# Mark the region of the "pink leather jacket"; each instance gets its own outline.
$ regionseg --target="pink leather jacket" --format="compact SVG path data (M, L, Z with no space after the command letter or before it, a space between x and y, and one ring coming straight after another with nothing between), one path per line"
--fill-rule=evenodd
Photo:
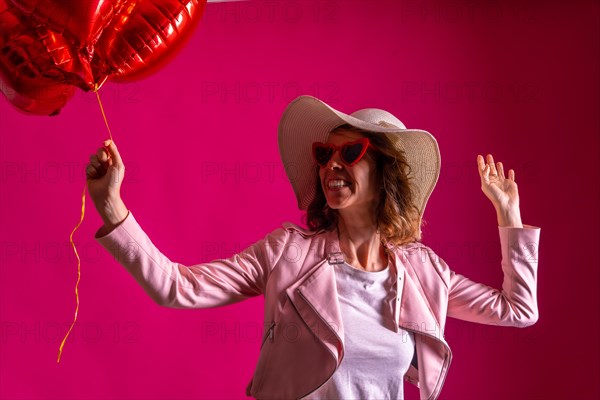
M145 290L159 305L175 308L203 308L223 306L259 295L265 295L264 321L266 326L256 369L247 389L247 394L260 399L299 399L314 391L332 376L344 356L344 332L337 295L333 264L338 261L339 244L336 231L308 232L292 224L286 224L241 252L228 258L194 266L185 266L170 260L157 249L130 213L126 219L110 233L96 238L131 274ZM537 251L540 229L526 225L522 228L499 227L504 278L501 291L471 280L450 270L446 263L423 243L414 243L393 249L392 266L396 277L395 300L389 306L400 327L415 333L416 357L404 378L419 387L421 399L438 399L453 355L443 336L446 316L484 324L524 327L534 324L538 317L536 294L537 266Z

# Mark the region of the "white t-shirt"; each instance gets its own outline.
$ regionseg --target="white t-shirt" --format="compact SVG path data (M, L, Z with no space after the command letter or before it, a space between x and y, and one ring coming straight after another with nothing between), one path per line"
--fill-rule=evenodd
M345 354L339 367L326 383L304 399L311 400L338 399L375 399L379 400L390 399L403 399L403 377L409 367L414 354L414 338L413 333L402 329L395 331L392 305L396 299L392 290L396 279L389 265L386 269L376 272L369 272L357 269L346 263L335 264L336 282L344 330Z

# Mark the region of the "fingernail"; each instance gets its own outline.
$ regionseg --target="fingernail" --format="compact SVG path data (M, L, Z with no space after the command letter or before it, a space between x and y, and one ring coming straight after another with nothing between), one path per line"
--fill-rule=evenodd
M107 140L106 140L103 142L104 146L109 146L111 142L111 140L109 139Z

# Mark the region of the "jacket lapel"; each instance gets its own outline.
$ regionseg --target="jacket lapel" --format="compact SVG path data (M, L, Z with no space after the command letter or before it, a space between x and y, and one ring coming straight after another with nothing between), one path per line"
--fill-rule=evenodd
M396 254L396 264L398 269L404 268L403 286L401 296L399 318L398 324L402 328L415 332L417 364L412 363L406 375L410 382L419 386L421 399L437 398L443 384L452 356L451 351L443 336L443 332L439 323L433 312L418 275L409 258L401 256L402 251ZM426 264L421 263L420 268L427 268Z
M328 349L336 360L338 365L343 357L343 349L344 335L333 266L325 259L304 279L287 288L286 292L290 300L305 323L314 334Z
M288 297L303 320L316 337L325 345L337 361L339 366L343 355L344 332L335 279L334 266L329 263L329 256L339 251L339 243L334 232L327 232L326 239L315 258L306 264L314 266L302 278L286 289ZM398 282L399 310L396 314L399 327L433 338L443 343L443 347L447 347L440 326L433 312L421 285L417 274L409 260L395 252L395 266L397 275L401 278Z
M409 262L401 265L405 267L404 279L398 283L403 285L401 293L399 317L398 323L400 327L411 330L443 340L443 337L440 326L432 311L426 296ZM400 262L399 257L396 257L396 263Z

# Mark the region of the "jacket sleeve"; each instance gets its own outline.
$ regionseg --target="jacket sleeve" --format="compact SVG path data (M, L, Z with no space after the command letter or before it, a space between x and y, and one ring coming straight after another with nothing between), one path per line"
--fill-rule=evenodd
M501 264L504 276L501 291L486 285L471 280L462 275L450 270L442 259L438 258L439 265L448 285L448 305L447 316L476 323L505 326L526 327L534 324L538 319L537 292L537 276L538 252L540 228L527 225L522 228L506 227L499 227L502 256Z
M172 261L159 251L134 218L130 211L124 221L108 234L101 236L100 229L96 234L96 239L135 279L157 304L172 308L205 308L223 306L263 294L270 271L285 250L285 242L289 232L283 229L278 229L263 239L227 259L219 259L207 263L190 266L186 266Z

